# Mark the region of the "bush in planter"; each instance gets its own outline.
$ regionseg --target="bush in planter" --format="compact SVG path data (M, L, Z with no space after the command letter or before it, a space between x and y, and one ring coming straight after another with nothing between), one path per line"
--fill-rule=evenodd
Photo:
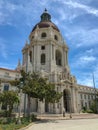
M90 109L89 110L88 108L87 113L95 113Z
M33 121L37 120L37 115L33 114L30 116L31 121Z
M23 124L30 121L28 120L31 118L27 117L22 117L21 120L22 124Z

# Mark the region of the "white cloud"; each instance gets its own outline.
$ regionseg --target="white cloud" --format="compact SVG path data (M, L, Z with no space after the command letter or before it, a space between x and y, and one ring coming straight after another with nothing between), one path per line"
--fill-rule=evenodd
M94 49L87 49L85 52L85 54L88 54L86 55L91 54L91 56L94 52Z
M3 68L14 69L17 67L15 66L17 65L13 64L8 63L10 64L0 62L0 68Z
M82 30L79 30L80 32L79 34L80 34L80 41L81 43L77 44L77 46L83 46L85 44L85 46L90 46L90 45L98 44L98 29L90 29L90 30L86 30L86 29L83 30L83 29ZM80 33L81 33L81 34Z
M77 26L75 27L74 27L70 29L68 30L70 31L66 31L67 35L68 38L72 41L74 41L70 44L74 45L73 44L77 47L80 47L85 46L85 47L94 45L98 45L98 29L97 28L95 29L86 29L84 26L84 28Z
M78 77L78 82L77 80L78 84L85 85L91 87L95 87L93 85L93 81L92 72L91 74L89 73L85 75L85 72L84 74L82 73L81 72L81 77L79 79ZM82 76L83 76L84 77L82 77Z
M95 67L93 71L87 72L81 72L81 75L78 75L77 79L78 77L78 83L84 85L94 87L94 83L95 82L95 87L98 88L98 62L96 66L95 64ZM93 73L94 75L94 81L93 83Z
M73 70L81 70L85 71L85 68L87 72L88 67L90 72L92 68L93 70L94 66L94 63L98 62L97 61L96 57L92 56L82 55L84 56L77 56L73 58L72 63L70 63L71 68L73 68Z
M90 14L92 14L96 16L98 16L98 10L83 4L76 2L75 2L71 0L67 1L62 1L63 3L70 6L74 8L78 8L83 10Z
M80 79L78 80L78 84L85 85L91 87L93 87L93 84L92 79L88 78L89 77L84 77L84 79Z
M79 58L79 63L82 63L87 64L87 63L95 61L97 59L93 56L83 56Z

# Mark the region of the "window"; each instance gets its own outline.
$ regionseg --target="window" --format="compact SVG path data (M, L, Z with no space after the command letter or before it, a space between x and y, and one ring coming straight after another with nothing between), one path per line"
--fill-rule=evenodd
M44 38L47 36L45 32L41 34L41 37Z
M19 74L16 74L16 77L19 77Z
M7 72L5 72L5 75L9 76L9 73Z
M84 99L86 99L86 95L84 95Z
M32 62L32 51L30 51L29 54L30 58L30 62Z
M41 46L41 50L45 50L45 46Z
M85 102L85 107L87 110L87 102Z
M93 99L93 95L91 95L91 99Z
M58 40L58 39L57 35L54 35L54 39L57 40Z
M45 54L41 54L41 64L43 64L44 66L45 62L45 58L46 60Z
M56 65L62 66L60 65L62 65L62 55L60 51L58 50L56 50L55 58L56 60Z
M84 104L83 106L83 101L81 101L81 106L83 109Z
M4 91L8 91L9 90L9 86L10 85L6 84L4 86Z
M90 95L88 95L88 99L90 99Z
M34 39L34 36L32 36L32 39Z
M9 78L9 73L7 72L6 71L4 76Z
M91 102L89 100L88 104L89 102L89 109L91 106Z
M82 95L83 94L80 94L81 100L83 98Z

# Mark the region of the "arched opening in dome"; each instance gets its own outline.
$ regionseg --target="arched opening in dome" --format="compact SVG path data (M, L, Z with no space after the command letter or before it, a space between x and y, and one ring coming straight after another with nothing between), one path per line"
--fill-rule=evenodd
M62 55L60 51L58 50L56 50L55 58L56 60L56 65L62 66Z

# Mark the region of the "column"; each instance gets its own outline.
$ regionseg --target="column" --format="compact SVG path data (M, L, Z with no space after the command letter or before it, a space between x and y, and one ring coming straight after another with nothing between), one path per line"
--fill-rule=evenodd
M72 85L71 91L72 95L71 97L72 101L71 99L72 112L77 112L77 108L76 107L77 105L76 100L76 96L75 89Z

